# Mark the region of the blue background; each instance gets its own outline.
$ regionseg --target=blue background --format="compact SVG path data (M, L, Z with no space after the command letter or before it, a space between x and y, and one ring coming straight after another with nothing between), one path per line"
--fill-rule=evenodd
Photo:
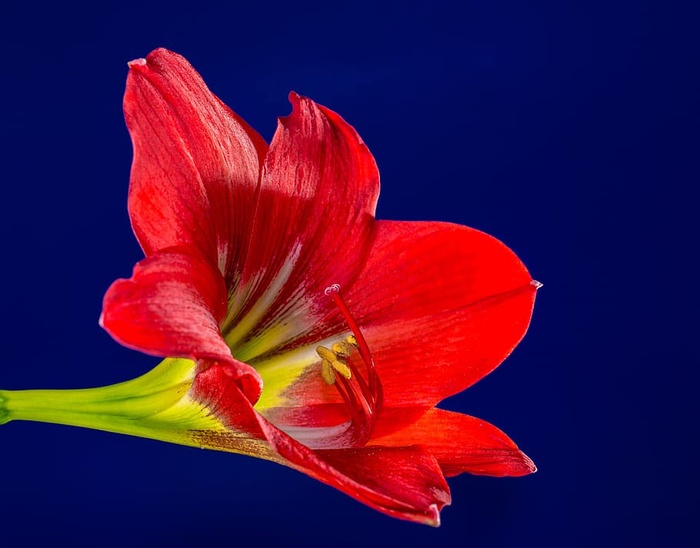
M523 546L694 546L697 541L696 399L698 378L697 199L691 191L698 184L698 33L692 17L668 3L531 1L430 2L281 3L232 2L47 4L4 2L0 16L0 113L3 357L0 388L84 387L126 380L148 370L157 360L120 347L97 324L103 292L116 277L128 276L141 254L127 223L126 202L131 146L120 109L127 63L162 45L186 55L217 94L269 140L278 115L288 114L287 92L292 88L337 111L358 129L378 161L383 181L379 218L446 220L477 227L506 241L543 283L529 335L500 369L445 405L489 420L509 433L540 467L538 474L517 480L462 476L451 480L454 504L443 511L443 526L436 530L390 519L311 479L265 461L74 428L18 422L0 427L0 545L5 546L220 546L270 545L305 546L454 545L478 547Z

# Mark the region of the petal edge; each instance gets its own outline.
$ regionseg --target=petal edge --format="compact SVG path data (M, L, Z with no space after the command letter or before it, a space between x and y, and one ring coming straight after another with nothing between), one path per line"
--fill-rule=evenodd
M521 476L534 473L537 469L532 460L501 430L489 423L475 417L445 410L433 408L412 425L384 437L372 440L371 444L391 446L401 446L417 444L426 448L437 460L446 476L453 476L466 472L476 475L501 476Z

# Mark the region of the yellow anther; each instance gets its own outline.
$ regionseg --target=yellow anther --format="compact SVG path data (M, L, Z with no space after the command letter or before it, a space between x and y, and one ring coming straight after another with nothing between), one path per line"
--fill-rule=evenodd
M332 346L333 350L320 346L316 347L316 352L322 360L321 370L322 376L328 384L333 384L335 381L334 371L338 373L348 380L352 377L351 370L345 362L346 358L350 355L351 348L346 342L342 341L339 343L334 343Z
M332 344L332 351L340 358L346 358L350 356L352 352L353 348L351 344L345 341L339 341Z
M316 349L317 354L324 360L331 362L337 358L336 354L331 350L323 346L318 346Z
M355 336L353 335L351 335L346 338L346 342L356 348L358 348L359 347L358 342Z
M323 358L321 365L321 375L324 381L329 385L333 385L336 381L335 375L331 363L327 360Z
M347 364L337 358L336 360L331 361L331 366L332 364L333 369L345 378L349 380L352 376L351 371Z

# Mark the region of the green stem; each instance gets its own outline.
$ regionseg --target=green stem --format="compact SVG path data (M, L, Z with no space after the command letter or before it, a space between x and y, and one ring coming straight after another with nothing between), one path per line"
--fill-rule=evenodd
M13 420L35 421L83 427L189 445L196 445L187 434L189 430L204 430L220 428L220 424L201 407L188 398L188 393L194 379L195 365L192 361L181 359L166 359L150 372L138 378L118 384L97 388L70 390L38 390L0 391L0 425Z

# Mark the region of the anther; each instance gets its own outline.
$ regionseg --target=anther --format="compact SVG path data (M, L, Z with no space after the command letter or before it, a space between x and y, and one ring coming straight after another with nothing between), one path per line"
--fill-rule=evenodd
M331 361L332 368L343 377L348 380L352 378L352 374L351 370L345 362L339 359Z
M333 384L335 381L335 375L333 374L333 370L348 380L352 377L352 373L345 360L349 356L349 352L343 355L335 351L319 345L316 349L317 354L322 358L322 375L325 381L329 384ZM327 382L331 377L332 373L333 382ZM324 373L324 365L327 364L325 369L328 373ZM327 368L330 367L330 372Z
M331 364L329 361L324 359L321 364L321 374L323 379L328 385L332 385L336 382L336 378Z
M324 360L331 361L336 359L336 354L331 350L323 346L318 346L316 349L317 354Z
M331 349L338 357L342 357L346 358L350 356L354 347L348 342L343 340L333 343Z

